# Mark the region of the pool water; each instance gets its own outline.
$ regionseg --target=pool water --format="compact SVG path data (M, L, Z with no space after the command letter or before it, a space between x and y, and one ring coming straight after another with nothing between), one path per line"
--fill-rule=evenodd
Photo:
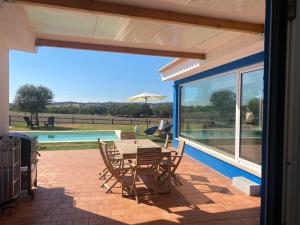
M117 136L115 131L60 131L56 132L22 132L25 134L30 136L37 137L37 141L41 143L58 142L76 142L93 141L97 141L98 138L103 141L113 141L118 139L118 136Z

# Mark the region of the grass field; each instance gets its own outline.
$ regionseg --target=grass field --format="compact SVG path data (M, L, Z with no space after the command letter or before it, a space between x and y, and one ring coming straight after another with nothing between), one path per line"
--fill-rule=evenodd
M36 128L31 129L25 126L26 125L21 125L17 124L19 125L14 125L10 127L11 132L12 131L31 131L29 130L37 131L41 130L45 131L49 130L50 131L77 130L116 130L129 131L133 131L133 129L135 125L131 125L103 124L61 124L57 125L53 128L42 127L38 129ZM146 125L139 125L140 130L142 133L146 129Z
M75 125L69 124L59 124L59 126L52 128L47 128L43 127L39 129L35 128L32 130L37 131L41 130L42 131L57 131L86 130L116 130L129 131L133 131L133 125L122 125L100 124L73 124ZM93 149L97 149L97 141L93 142L88 142L54 143L39 143L39 151L56 150L72 150ZM148 138L161 145L163 145L165 140L157 137L151 136L144 136L142 132L146 129L146 125L141 125L140 127L141 135L137 135L137 139ZM15 125L10 127L10 131L30 131L33 129L28 128L24 125ZM112 145L112 142L108 142L109 145Z

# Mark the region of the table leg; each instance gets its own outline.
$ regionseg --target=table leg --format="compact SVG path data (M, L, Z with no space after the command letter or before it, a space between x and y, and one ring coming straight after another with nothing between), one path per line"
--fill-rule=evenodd
M166 194L170 193L171 185L171 156L168 156L167 159L169 161L168 164L170 166L165 166L163 170L161 175L159 177L158 181L158 185L160 185L161 190L158 191L159 194Z
M125 168L124 167L124 163L125 159L123 158L122 157L121 166L121 183L122 197L125 197L124 191L126 190L127 194L130 195L129 189L130 191L130 186L128 184L125 179L125 175L128 173L129 169Z

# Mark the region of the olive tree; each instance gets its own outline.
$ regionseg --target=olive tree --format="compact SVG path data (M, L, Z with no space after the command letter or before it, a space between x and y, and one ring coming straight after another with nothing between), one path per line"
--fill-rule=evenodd
M46 106L52 103L54 96L52 91L48 88L40 85L36 86L30 84L26 84L18 88L15 96L14 103L16 107L19 111L29 112L31 116L31 120L35 120L38 128L39 126L39 120L38 113L42 112L46 110Z

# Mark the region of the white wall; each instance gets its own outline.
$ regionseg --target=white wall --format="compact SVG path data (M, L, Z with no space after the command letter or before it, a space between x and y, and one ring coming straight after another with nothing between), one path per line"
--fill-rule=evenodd
M8 49L0 47L0 134L8 132L9 128L9 53Z

